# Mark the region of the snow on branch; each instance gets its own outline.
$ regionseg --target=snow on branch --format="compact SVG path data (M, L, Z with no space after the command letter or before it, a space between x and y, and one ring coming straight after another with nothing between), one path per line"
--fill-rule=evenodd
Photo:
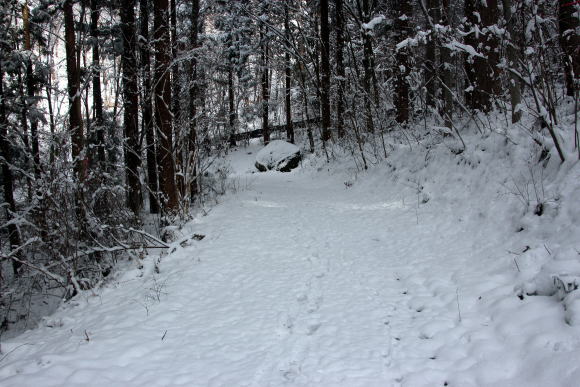
M485 59L486 57L475 50L471 45L467 45L459 42L455 40L453 40L443 45L444 47L457 52L464 52L468 54L472 57L477 57Z
M371 30L375 28L378 25L382 23L385 19L386 18L382 15L380 15L375 17L367 23L363 23L362 26L363 29Z

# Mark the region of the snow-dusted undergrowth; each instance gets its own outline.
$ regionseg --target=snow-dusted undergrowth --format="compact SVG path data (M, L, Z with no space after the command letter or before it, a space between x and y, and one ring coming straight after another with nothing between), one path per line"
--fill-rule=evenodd
M580 164L573 158L561 165L556 157L538 163L541 152L526 135L513 133L509 141L501 134L463 136L468 148L459 154L456 141L444 136L422 137L419 144L391 146L388 160L354 177L344 160L326 165L319 159L304 160L302 167L289 173L251 173L258 145L235 151L230 156L235 179L244 179L246 188L229 196L209 213L186 226L168 255L146 257L143 268L120 273L108 287L77 296L38 328L2 344L0 383L4 386L398 386L574 386L580 378L580 314L578 291L571 291L580 273L580 205Z

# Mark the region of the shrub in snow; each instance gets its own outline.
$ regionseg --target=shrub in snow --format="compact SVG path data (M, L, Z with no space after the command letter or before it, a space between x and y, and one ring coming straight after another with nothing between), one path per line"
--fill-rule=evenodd
M566 253L557 255L551 260L544 264L531 282L526 284L524 288L527 294L533 295L550 296L557 295L561 301L566 295L577 289L580 282L580 262L577 256L570 254L566 250Z
M563 301L565 309L565 320L567 324L574 326L580 325L580 290L574 290L566 296Z
M578 259L578 254L573 250L568 249L559 254L556 254L553 258L543 265L537 274L532 278L530 282L524 284L522 288L518 290L522 295L524 293L531 296L546 296L555 297L562 302L565 312L565 320L568 325L580 325L580 262Z
M279 140L273 140L269 144L257 153L255 165L258 170L263 172L269 170L275 170L283 172L288 172L298 166L301 159L301 153L299 147L285 141Z

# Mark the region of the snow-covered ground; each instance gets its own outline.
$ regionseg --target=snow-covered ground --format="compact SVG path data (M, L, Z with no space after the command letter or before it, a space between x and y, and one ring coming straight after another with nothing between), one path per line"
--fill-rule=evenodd
M338 162L329 166L317 159L303 160L303 167L289 173L251 173L258 145L239 149L230 155L238 191L182 230L173 252L161 258L159 274L152 270L157 257L146 257L143 268L121 272L108 286L76 297L38 327L2 344L0 379L1 386L454 386L577 386L580 380L580 330L578 292L554 294L553 277L573 279L580 262L580 163L572 161L560 166L554 155L545 168L529 158L530 148L514 145L494 134L455 156L443 140L413 151L395 147L386 163L355 175ZM192 239L193 233L206 235L202 240ZM542 216L533 214L542 202Z

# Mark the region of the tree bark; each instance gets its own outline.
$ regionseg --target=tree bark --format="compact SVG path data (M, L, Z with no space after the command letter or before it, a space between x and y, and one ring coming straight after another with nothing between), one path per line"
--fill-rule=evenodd
M445 126L451 129L452 128L453 110L453 100L452 91L454 86L452 55L451 49L444 47L440 47L442 68L442 80L444 85L443 90L443 107L442 114ZM441 24L448 27L450 18L449 13L450 11L449 0L443 0L441 6Z
M235 129L236 115L235 106L234 83L234 77L233 64L231 60L228 66L228 100L229 112L228 116L229 132L229 144L232 148L236 146L235 133Z
M184 140L182 131L180 130L181 126L181 91L180 78L179 53L182 47L179 43L177 32L177 19L176 0L170 0L170 17L171 55L172 59L171 66L171 83L172 103L171 107L172 117L172 124L174 131L174 136L176 137L175 144L173 151L176 185L180 198L184 198L186 194L185 171L185 162L184 157L185 150L182 145Z
M139 142L138 121L138 93L137 70L136 59L135 55L136 49L135 20L134 10L135 0L125 0L122 4L120 11L121 23L121 30L123 38L122 70L123 76L124 130L124 145L125 167L127 190L127 204L137 217L141 208L141 190L139 172L139 167L141 163Z
M464 63L464 67L466 74L467 87L465 89L465 97L466 105L472 109L477 108L477 102L475 97L477 85L475 63L475 57L465 53ZM466 22L463 26L467 34L464 38L464 43L472 47L477 50L478 42L476 38L475 29L478 23L474 1L465 1L464 11Z
M155 77L154 81L155 89L155 121L158 131L159 144L158 151L158 159L160 170L160 182L162 192L164 196L164 209L168 212L175 212L178 207L178 196L175 182L174 163L172 151L172 115L170 110L171 104L171 86L170 77L171 43L169 31L169 23L168 0L154 0L154 30L155 52Z
M515 39L516 34L514 26L515 26L515 22L512 18L512 13L511 8L512 4L512 0L503 0L503 7L504 17L509 35L509 39L506 50L507 62L507 66L511 69L517 70L518 66L518 50L515 45ZM512 123L516 123L520 121L522 113L519 107L521 100L521 93L520 80L513 72L509 71L509 77L508 77L511 108L511 115Z
M320 27L321 49L321 113L322 135L322 141L325 142L331 139L330 122L330 101L329 97L330 87L330 71L329 50L330 40L329 35L328 12L328 0L320 0Z
M337 85L336 114L336 119L337 133L339 138L343 138L345 134L344 127L344 119L343 115L344 105L345 71L343 59L344 43L343 29L344 27L343 0L335 0L336 24L335 32L336 34L336 44L335 59L336 63Z
M24 48L30 53L26 64L26 80L28 100L27 103L27 110L29 111L32 106L36 104L35 99L36 99L37 85L33 71L32 56L32 45L30 27L30 13L28 3L26 1L22 9L23 19L23 26L25 38ZM41 165L40 164L40 152L38 134L38 120L35 114L28 115L30 123L30 129L32 150L32 154L34 174L36 179L40 178Z
M159 211L158 194L158 179L155 138L153 121L152 116L151 91L151 83L149 23L149 0L140 0L140 34L142 38L140 49L141 62L140 63L143 88L142 107L142 131L145 135L145 142L147 166L147 180L149 195L149 212L156 215Z
M285 54L285 104L286 126L286 130L287 140L291 143L295 143L294 133L294 129L292 120L291 97L291 66L289 48L287 46ZM286 44L289 44L291 37L289 21L289 8L287 3L285 3L284 12L284 25Z
M580 12L580 7L577 2L566 0L559 0L559 39L563 54L563 62L565 73L567 96L573 96L577 87L575 84L580 76L580 37L577 31L580 21L576 13Z
M177 59L179 54L179 48L177 36L177 27L176 4L176 0L170 0L171 36L171 49L172 57L171 74L172 96L172 103L173 125L177 129L177 124L180 117L180 94L179 71L179 67Z
M497 4L497 0L488 0L484 3L478 2L465 2L465 7L466 17L472 30L466 38L465 43L475 48L475 49L486 58L478 56L467 59L466 68L471 85L467 97L468 104L471 108L480 110L487 113L492 110L494 97L499 93L499 76L498 72L499 56L499 44L498 37L488 27L496 24L499 19L499 9ZM475 27L480 31L476 34Z
M260 27L261 55L261 78L262 100L262 124L263 140L265 145L270 142L269 117L269 92L268 49L268 44L264 24L261 22Z
M72 149L72 156L76 178L81 182L85 181L86 173L86 168L82 154L84 145L83 125L81 111L80 79L79 70L77 66L76 47L72 0L65 0L63 4L65 31L65 44L68 92L69 100L69 120Z
M4 200L8 205L6 209L6 221L9 223L8 228L8 234L10 245L10 251L21 245L19 231L16 225L9 221L13 220L16 213L16 206L14 198L14 181L11 168L12 158L12 151L8 134L8 127L9 125L7 117L5 100L6 98L3 88L3 82L4 72L2 66L2 60L0 60L0 150L2 157L0 161L2 168L2 177ZM16 261L12 261L14 275L18 276L18 272L23 263Z
M477 81L478 86L476 90L477 92L479 105L484 113L492 110L495 97L499 94L500 85L499 82L499 71L498 66L500 58L499 53L499 40L492 30L487 29L487 33L480 34L480 45L482 52L488 59L476 58L475 62ZM499 10L497 0L486 0L485 4L481 2L478 8L481 21L481 29L489 28L497 23L499 19Z
M364 102L365 109L366 127L367 132L372 133L374 132L374 126L372 110L371 87L371 83L373 79L372 52L372 44L370 35L368 30L363 27L362 29L363 45L363 67L364 73L363 80ZM369 0L362 0L362 11L361 20L364 24L370 22L370 15Z
M190 199L194 200L197 193L196 164L197 140L197 104L199 88L198 89L197 68L197 53L194 51L190 64L189 100L190 106L190 124L188 138L188 173L190 173ZM191 49L195 51L198 47L199 10L199 0L191 0L192 11L190 20L191 22L190 41Z
M436 44L435 31L433 31L428 38L426 49L425 73L426 93L426 102L427 106L434 108L436 107L436 101L438 100L437 91L439 90L438 83L437 46ZM440 23L440 7L439 0L427 0L427 6L428 14L435 24Z
M395 59L396 63L395 74L395 97L396 121L401 124L406 124L409 119L409 87L407 78L410 73L408 59L408 49L404 47L396 51ZM398 42L402 41L408 37L410 31L409 20L412 15L412 7L409 0L402 0L397 3L395 25L395 30L398 31L397 36Z
M94 115L95 119L93 129L95 132L96 160L99 166L104 170L104 165L106 161L105 152L104 118L103 113L103 106L100 75L101 70L100 65L100 48L98 38L98 25L100 14L100 0L91 0L91 16L90 33L92 40L92 65L93 69L92 76L92 92Z

